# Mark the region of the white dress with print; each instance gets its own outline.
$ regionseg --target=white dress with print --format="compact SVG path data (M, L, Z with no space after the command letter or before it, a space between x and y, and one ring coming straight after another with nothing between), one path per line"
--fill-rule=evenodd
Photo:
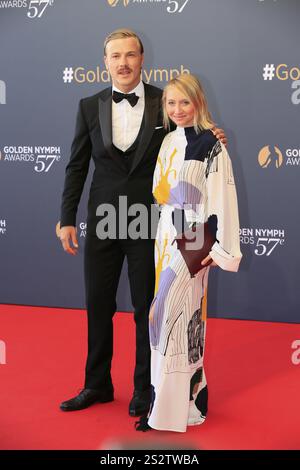
M217 228L216 239L210 254L220 268L230 271L238 271L241 255L239 241L239 222L236 192L231 162L226 149L221 142L217 140L211 131L205 130L197 134L193 127L185 128L178 128L166 136L162 144L154 173L153 192L155 199L161 210L155 245L156 283L154 301L154 318L150 324L152 405L148 422L153 429L185 432L187 425L201 424L205 419L207 411L207 385L203 365L206 324L206 306L209 266L201 270L195 277L191 276L176 243L172 243L177 233L174 215L178 210L183 213L188 224L195 222L205 222L209 219L215 218Z

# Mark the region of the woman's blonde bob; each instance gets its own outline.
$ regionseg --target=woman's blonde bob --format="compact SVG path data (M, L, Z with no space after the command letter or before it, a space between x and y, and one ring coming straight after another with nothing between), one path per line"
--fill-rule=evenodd
M164 89L162 98L163 112L163 119L164 127L168 130L170 130L170 119L167 113L166 104L167 93L170 88L174 87L186 96L191 101L195 108L194 122L193 124L196 132L206 129L211 129L215 126L209 111L207 102L202 85L198 78L194 75L190 74L181 74L168 82Z

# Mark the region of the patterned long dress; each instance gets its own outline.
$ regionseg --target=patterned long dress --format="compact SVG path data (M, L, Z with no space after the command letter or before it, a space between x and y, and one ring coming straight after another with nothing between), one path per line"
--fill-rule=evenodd
M153 320L150 324L152 403L148 423L153 429L185 432L187 425L203 424L206 416L208 395L206 379L203 366L203 361L206 325L206 307L209 266L201 270L195 277L191 276L176 243L172 243L177 233L173 214L178 210L183 211L188 226L195 222L205 222L213 217L217 221L216 240L209 254L220 268L230 271L238 271L241 256L239 241L239 222L236 192L231 162L226 149L208 129L197 134L193 127L178 128L166 136L162 144L154 173L153 194L161 212L155 244L156 284L153 302L154 314Z

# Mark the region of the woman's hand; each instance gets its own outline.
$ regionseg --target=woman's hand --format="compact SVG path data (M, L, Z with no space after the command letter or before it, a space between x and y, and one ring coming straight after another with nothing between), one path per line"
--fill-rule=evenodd
M212 259L210 255L207 256L207 257L202 260L201 265L205 265ZM213 260L212 263L208 266L217 266L217 265Z
M225 133L223 129L219 128L217 128L216 126L211 129L216 138L222 142L226 147L227 144L227 138Z

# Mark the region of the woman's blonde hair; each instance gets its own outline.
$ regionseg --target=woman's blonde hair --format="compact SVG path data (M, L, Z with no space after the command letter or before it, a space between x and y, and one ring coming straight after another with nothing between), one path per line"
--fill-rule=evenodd
M208 108L207 102L202 85L198 78L194 75L190 74L181 74L168 82L164 89L162 98L164 127L170 131L170 119L167 113L166 106L166 96L170 87L175 87L189 99L190 99L195 108L194 123L193 123L195 130L197 133L201 130L214 128L214 123Z
M125 28L121 28L121 29L116 30L109 34L106 38L104 42L104 54L106 57L106 48L108 43L113 40L120 39L135 38L139 45L141 54L145 53L144 52L144 49L143 44L139 36L133 31L129 29Z

